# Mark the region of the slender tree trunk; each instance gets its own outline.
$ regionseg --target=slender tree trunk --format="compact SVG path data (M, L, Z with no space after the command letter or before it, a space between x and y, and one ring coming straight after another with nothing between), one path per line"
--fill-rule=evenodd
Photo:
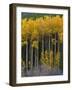
M39 62L38 64L39 58L39 49L37 47L37 69L39 64Z
M38 53L38 58L39 60L38 59L39 68L40 72L41 70L41 59L42 47L42 39L40 35L39 39L38 48L39 46L38 51L39 55Z
M57 70L58 74L59 72L59 66L60 58L60 54L59 47L60 49L59 44L59 36L57 32L56 35L57 44L56 49L57 47L56 54L56 58Z
M36 69L37 58L36 55L37 52L35 47L35 56L34 54L35 58L35 62L34 63Z
M51 65L53 69L53 62L54 62L53 59L54 61L53 56L53 41L52 40L53 38L51 34L51 48L52 52L51 57L51 63L52 65Z
M29 44L29 69L31 69L31 41Z
M27 40L26 49L26 73L28 70L28 42Z
M22 53L21 56L22 54L22 59L25 64L24 67L25 69L26 61L26 45L24 45L20 48L23 48L21 49Z
M44 37L44 53L47 49L47 39L45 34Z
M49 62L51 62L50 59L50 33L49 36ZM49 64L50 66L51 68L51 63Z
M49 35L47 35L47 44L46 42L47 47L48 57L48 67L50 63L49 56L49 43L48 45L49 41Z
M42 51L44 55L44 36L42 34Z
M60 56L60 52L59 47L60 49L59 40L59 34L58 36L58 71L59 73L59 68Z
M33 68L33 47L31 45L31 72Z
M30 40L28 40L28 71L30 68Z
M39 47L35 48L35 68L38 68L38 61L39 55L38 57L39 51L38 53L38 48Z
M50 37L51 39L51 43L50 48L51 46L50 55L50 65L52 70L53 66L53 51L52 40L52 36Z
M48 53L47 59L48 57L47 63L48 61L47 65L49 66L50 63L49 58L49 35L47 34L45 34L44 39L44 51Z
M54 54L55 58L54 56L55 60L54 65L56 65L56 40L57 42L56 37L56 33L55 36L55 47L54 51L55 49Z

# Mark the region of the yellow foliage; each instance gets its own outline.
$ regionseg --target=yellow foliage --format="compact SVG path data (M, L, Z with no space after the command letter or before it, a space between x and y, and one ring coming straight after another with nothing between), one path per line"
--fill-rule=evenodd
M32 38L30 39L33 40L37 39L38 41L38 38L42 35L51 33L55 33L58 32L60 37L61 42L62 41L63 27L63 17L57 15L55 16L47 16L41 17L34 19L34 20L30 18L28 19L26 18L22 19L21 24L21 31L22 39L25 40L28 38Z
M51 49L50 54L50 66L53 66L53 51Z
M42 64L44 64L45 58L44 59L44 54L45 53L41 52L41 56L40 60Z
M46 49L45 53L42 52L41 55L41 63L45 65L49 65L48 53Z
M60 52L57 52L56 57L56 65L60 64L59 63L60 57Z
M38 48L38 41L33 41L32 46L32 47L37 48Z
M38 39L38 35L39 37L38 32L36 29L35 29L32 34L31 40L35 40Z
M50 37L53 32L54 34L58 33L58 38L59 38L58 42L60 43L61 42L62 44L63 38L63 16L55 15L57 16L45 16L34 19L28 18L30 19L25 18L21 20L21 36L22 40L20 41L22 41L22 45L27 45L28 41L27 43L27 40L30 40L30 45L31 43L32 48L34 48L38 49L39 38L41 37L42 39L42 36L47 35L49 36L50 34ZM46 65L50 64L50 66L53 66L53 51L52 50L48 53L47 49L45 52L41 52L41 54L40 59L42 63ZM58 51L55 57L56 63L57 66L59 64L60 54ZM54 38L51 38L52 44L54 44L55 45L57 41L56 42L56 38L52 39ZM29 63L30 65L30 62Z
M45 62L48 66L49 62L49 60L48 55L49 57L48 52L46 49L45 54Z
M29 42L26 41L22 42L22 45L27 45L27 43Z

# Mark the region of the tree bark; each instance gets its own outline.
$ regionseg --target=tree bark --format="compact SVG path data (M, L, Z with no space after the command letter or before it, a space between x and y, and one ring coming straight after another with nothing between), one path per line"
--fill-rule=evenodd
M28 42L27 40L26 49L26 73L28 70Z
M49 35L49 61L50 63L50 33ZM49 63L50 66L51 68L51 65Z
M33 68L33 49L31 45L31 71Z
M58 73L59 71L59 65L60 59L59 61L60 57L60 52L59 48L60 50L59 39L59 34L58 37L58 56L59 54L58 58L59 56L58 61Z

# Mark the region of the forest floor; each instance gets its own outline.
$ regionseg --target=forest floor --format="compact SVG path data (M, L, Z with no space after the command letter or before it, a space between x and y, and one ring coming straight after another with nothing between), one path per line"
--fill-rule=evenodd
M32 69L26 70L22 65L21 72L21 76L23 77L36 76L45 76L58 75L62 75L63 74L62 70L61 70L57 67L50 68L52 67L49 66L41 65L38 67L33 67Z

